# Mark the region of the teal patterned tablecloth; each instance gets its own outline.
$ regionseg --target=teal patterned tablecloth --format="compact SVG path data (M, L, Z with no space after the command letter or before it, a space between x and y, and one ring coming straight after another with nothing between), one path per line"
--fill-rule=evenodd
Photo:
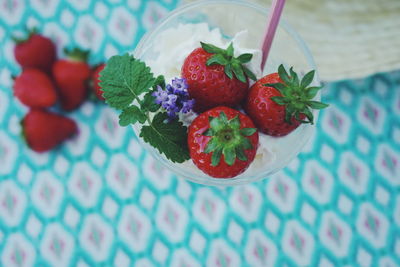
M360 80L329 83L324 90L324 100L332 105L321 113L317 132L302 154L285 169L273 177L257 183L231 188L213 188L194 184L178 178L163 168L140 147L131 129L118 126L116 113L101 103L87 102L78 110L67 115L78 120L80 135L50 153L38 154L31 152L21 140L19 122L27 110L13 98L11 74L16 74L20 71L13 57L13 44L9 36L26 26L35 26L60 46L79 47L92 50L91 63L96 64L115 54L132 50L142 35L161 17L178 4L176 0L149 1L133 0L124 1L116 0L101 1L87 0L0 0L0 266L10 267L41 266L138 266L212 266L223 267L246 266L370 266L393 267L400 265L400 71L379 74Z

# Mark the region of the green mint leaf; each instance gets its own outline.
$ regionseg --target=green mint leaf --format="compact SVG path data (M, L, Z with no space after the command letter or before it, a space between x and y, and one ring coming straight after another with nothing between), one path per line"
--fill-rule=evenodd
M242 82L245 83L247 82L246 77L243 70L241 65L239 64L234 64L236 63L232 64L233 71L237 79Z
M149 91L151 92L146 93L142 102L141 107L143 111L155 112L159 110L160 106L159 104L155 103L155 99L157 99L152 95L153 91Z
M315 101L307 101L307 105L313 109L322 109L327 107L330 105L321 102Z
M187 128L180 122L176 120L168 123L165 123L168 117L166 113L157 113L153 119L151 125L143 126L140 135L144 141L156 148L159 152L164 154L167 158L173 162L181 163L189 159L190 159L189 152L187 145Z
M207 43L200 42L201 44L201 46L206 52L214 54L224 54L226 53L225 50L211 44L207 44Z
M153 85L153 89L154 89L158 88L156 87L159 86L163 89L165 89L166 85L165 78L163 75L159 75L155 80Z
M233 57L234 53L233 43L230 43L230 44L226 50L226 55L229 57Z
M129 105L143 93L153 86L155 80L153 75L150 71L150 68L146 66L143 62L134 58L128 54L120 56L114 56L109 59L104 69L100 74L100 85L103 91L103 95L106 100L106 103L115 108L121 110L128 107Z
M255 75L251 70L246 67L247 66L242 65L242 68L244 72L247 76L249 78L254 81L258 80L257 79Z
M232 64L228 63L230 64L225 65L224 71L227 76L231 79L233 79L233 77Z
M302 78L301 83L301 88L305 88L311 84L313 80L315 74L315 70L313 70L309 72Z
M126 108L125 108L119 116L119 124L122 126L128 126L129 124L133 124L139 121L140 123L144 123L145 122L147 117L146 117L145 113L136 106L130 106Z
M209 66L217 64L222 65L226 65L230 62L222 55L220 54L216 54L212 56L207 60L206 65Z
M236 58L242 63L243 64L250 62L253 56L253 55L249 53L244 53L246 54L243 54Z

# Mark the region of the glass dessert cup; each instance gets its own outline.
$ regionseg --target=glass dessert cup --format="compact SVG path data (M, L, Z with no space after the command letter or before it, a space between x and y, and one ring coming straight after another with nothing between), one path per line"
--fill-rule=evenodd
M176 28L182 24L190 24L207 23L210 29L219 28L227 42L241 31L247 30L246 39L240 43L251 49L260 49L265 25L269 10L252 3L232 0L212 0L210 1L202 1L182 6L171 13L152 30L143 37L134 52L134 57L146 62L151 61L158 57L159 52L155 48L162 33L171 28ZM133 128L141 143L152 156L179 177L183 177L191 181L207 185L224 186L246 184L268 177L285 167L292 159L298 155L315 130L315 125L301 124L295 131L284 137L272 137L264 136L263 140L271 144L271 149L264 154L258 155L255 160L245 172L233 178L214 178L207 175L190 162L186 162L182 164L172 162L150 145L142 140L139 136L140 129L139 125L134 125ZM305 43L300 37L285 21L281 20L278 27L269 55L266 65L263 71L263 75L276 72L279 65L292 66L296 72L302 75L311 70L316 70L314 61ZM319 82L317 73L314 78L313 85L318 86ZM314 123L316 123L318 112L314 111ZM315 99L320 100L320 92Z

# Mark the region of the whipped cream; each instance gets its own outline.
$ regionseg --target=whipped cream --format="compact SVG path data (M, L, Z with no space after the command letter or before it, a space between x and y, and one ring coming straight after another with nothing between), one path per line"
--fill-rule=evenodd
M200 46L200 42L210 43L219 47L225 48L233 41L235 56L245 53L249 53L253 54L253 59L246 65L259 79L267 73L262 73L260 66L261 64L262 51L258 49L251 49L244 46L247 36L247 31L242 31L238 33L232 38L224 38L224 36L218 28L212 29L205 23L197 24L181 24L175 28L170 28L159 34L154 42L154 52L158 55L153 59L145 61L155 75L164 75L166 82L170 82L174 77L180 77L181 73L181 68L187 55ZM254 160L245 172L237 177L254 176L281 168L283 164L287 164L289 159L299 151L294 148L299 147L299 140L311 135L309 131L305 131L301 125L298 129L286 136L278 138L259 133L259 145L256 156ZM200 177L205 175L195 166L191 160L189 160L181 164L176 164L176 168L183 168L186 172ZM189 125L196 115L192 113L180 117L185 125ZM277 62L270 63L265 69L273 69L277 70Z

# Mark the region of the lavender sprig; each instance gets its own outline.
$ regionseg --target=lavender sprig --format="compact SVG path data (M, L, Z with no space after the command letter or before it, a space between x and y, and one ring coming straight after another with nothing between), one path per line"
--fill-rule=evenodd
M166 110L170 121L174 120L178 117L178 113L187 113L193 110L194 104L195 103L194 99L190 99L188 92L188 86L186 80L183 78L176 78L171 81L171 84L166 84L166 90L163 90L159 85L156 91L152 94L155 98L155 103L159 104L163 108Z

